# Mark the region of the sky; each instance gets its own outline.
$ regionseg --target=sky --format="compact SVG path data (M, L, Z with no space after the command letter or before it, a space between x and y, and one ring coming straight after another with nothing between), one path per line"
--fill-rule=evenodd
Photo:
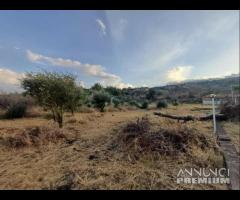
M191 79L214 78L239 73L239 11L153 11L76 11L1 11L0 12L0 91L19 91L19 81L26 72L36 72L44 70L71 73L77 76L78 83L85 87L91 87L94 83L98 82L105 86L113 86L121 88L130 87L148 87L159 86L174 82L179 82Z

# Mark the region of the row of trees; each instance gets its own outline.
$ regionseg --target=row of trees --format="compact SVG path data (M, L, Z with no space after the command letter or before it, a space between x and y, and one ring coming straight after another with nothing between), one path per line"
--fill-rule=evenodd
M22 79L21 84L24 90L25 90L24 94L33 97L37 102L41 106L46 110L50 110L52 114L53 120L59 124L59 128L63 126L63 115L65 111L71 112L74 116L74 112L78 110L81 105L86 105L90 107L96 107L99 111L103 112L106 105L108 104L112 104L116 107L126 102L139 108L144 109L148 108L148 103L155 101L156 92L154 90L150 89L146 95L146 100L141 103L131 100L128 96L124 95L124 90L119 89L114 87L109 87L103 88L98 82L89 89L86 89L76 84L76 77L71 74L56 73L46 72L41 72L39 73L27 73L25 77ZM158 108L166 107L167 106L166 102L159 101L157 105Z

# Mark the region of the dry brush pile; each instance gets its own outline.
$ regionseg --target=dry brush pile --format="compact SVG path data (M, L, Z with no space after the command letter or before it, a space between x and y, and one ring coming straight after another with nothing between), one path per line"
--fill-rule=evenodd
M211 151L218 153L218 147L214 138L206 134L202 133L198 130L194 128L191 128L186 125L179 123L173 123L172 127L160 127L154 128L148 118L144 117L145 118L139 119L135 122L128 123L118 135L115 141L118 145L117 144L117 148L137 160L144 155L152 155L166 156L170 157L175 158L183 156L192 157L192 152L197 150L200 151Z
M1 139L1 143L5 145L7 147L17 149L27 147L37 147L42 145L46 145L50 143L57 143L61 141L65 141L68 139L67 138L63 131L58 129L46 127L35 127L33 128L28 128L23 130L19 130L19 132L13 135L2 138Z

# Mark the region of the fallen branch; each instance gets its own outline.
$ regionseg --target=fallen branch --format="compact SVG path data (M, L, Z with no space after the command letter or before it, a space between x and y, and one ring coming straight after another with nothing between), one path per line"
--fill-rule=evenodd
M217 114L215 115L216 119L216 120L223 121L223 120L227 120L227 119L226 115L222 114ZM199 118L200 121L205 121L213 119L213 115L212 114L210 115L204 116Z
M183 120L184 122L189 121L199 120L200 121L205 121L213 119L213 115L212 114L210 115L205 116L201 117L187 116L182 116L170 115L159 112L154 112L154 115L161 116L159 117L164 117L172 119L179 120L177 121ZM226 116L222 114L217 114L216 117L216 119L221 121L222 120L226 120Z

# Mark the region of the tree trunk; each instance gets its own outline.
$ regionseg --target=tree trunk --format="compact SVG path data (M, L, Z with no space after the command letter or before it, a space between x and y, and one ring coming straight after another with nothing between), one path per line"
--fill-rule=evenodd
M51 109L54 122L55 121L56 123L56 116L54 110L55 109Z
M73 117L74 115L74 109L71 109L71 113Z
M63 112L62 107L61 109L57 111L57 121L60 129L61 128L63 127Z

